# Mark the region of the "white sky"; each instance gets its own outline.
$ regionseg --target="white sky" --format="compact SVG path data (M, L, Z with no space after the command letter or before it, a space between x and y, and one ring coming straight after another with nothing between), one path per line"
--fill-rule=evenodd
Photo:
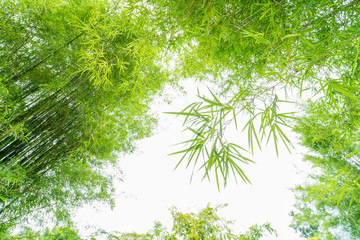
M253 159L257 163L243 167L253 185L247 185L240 181L236 183L230 180L227 187L219 192L215 180L210 183L206 180L201 181L202 172L198 172L190 184L191 168L185 170L185 164L180 165L178 169L173 171L180 156L168 156L169 153L180 150L180 146L173 146L186 138L181 132L182 119L172 115L160 114L164 112L179 111L195 99L196 89L195 85L187 85L186 90L189 96L177 96L171 105L164 104L156 105L156 109L159 113L159 127L152 137L139 141L138 150L135 154L126 156L119 160L124 174L124 181L118 185L118 189L123 192L116 202L116 208L112 211L108 209L95 210L88 208L84 208L79 211L76 219L79 223L80 230L84 225L93 225L108 231L133 232L144 233L152 229L154 221L160 221L170 229L171 223L171 216L169 208L175 206L181 211L188 212L192 211L196 212L210 203L212 205L228 203L227 207L219 211L219 215L229 220L235 220L234 230L244 232L252 225L269 222L278 232L278 238L270 237L264 239L296 240L301 238L289 226L291 218L288 214L292 210L295 199L289 188L302 181L305 175L303 170L308 168L301 160L299 152L300 146L295 145L296 150L290 155L286 149L280 149L280 154L278 158L271 145L261 152L256 153ZM238 132L239 143L247 142ZM296 143L295 137L292 142Z

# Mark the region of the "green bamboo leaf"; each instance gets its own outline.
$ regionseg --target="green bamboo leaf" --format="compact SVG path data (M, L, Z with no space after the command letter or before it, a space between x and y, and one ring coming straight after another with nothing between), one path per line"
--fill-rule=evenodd
M223 105L220 100L216 97L214 93L208 88L209 91L212 96L216 102L222 106L223 106Z
M196 116L197 118L198 114L191 113L187 112L164 112L162 113L169 114L177 115L190 116Z
M340 192L339 198L337 204L338 206L340 202L343 198L344 196L344 194L345 194L347 190L347 186L344 186L342 189L341 194Z
M267 142L268 143L272 135L273 139L274 145L276 152L277 156L279 156L278 143L278 139L275 131L276 127L275 126L277 125L273 125L272 127L271 125L271 129L268 137Z
M215 169L216 182L217 186L219 192L220 190L220 183L218 175L218 172L216 168Z
M252 125L251 129L252 127L252 134L254 135L259 148L261 151L261 145L259 139L255 130L255 127Z
M356 67L359 55L360 49L360 37L357 42L357 52L354 63L352 75L354 77Z
M232 164L232 165L237 173L242 179L244 183L251 183L250 181L243 171L237 164L233 163L229 163L231 164Z
M169 154L171 157L171 155L175 155L183 153L187 153L191 151L192 149L192 147L189 147L189 148L175 152Z
M291 115L293 115L297 113L298 112L287 112L285 113L278 113L277 116L281 118L287 118L295 120L298 120L298 118L294 116Z
M223 105L224 104L217 102L219 101L213 101L204 97L198 97L200 98L204 101L208 103L212 106L218 106L222 107Z
M236 130L238 129L238 124L237 120L236 113L235 109L232 110L234 123Z
M351 200L349 204L348 212L350 212L351 207L355 198L356 192L354 189L351 199Z
M202 144L199 144L195 146L194 147L191 151L193 151L190 154L190 155L187 160L188 162L185 168L188 168L190 164L191 163L193 158L197 152L201 152Z
M302 34L289 34L285 36L281 39L283 40L287 38L296 37L296 36L300 36Z
M358 149L344 157L344 158L348 158L360 152L360 148L358 148Z
M277 124L275 126L282 140L282 141L290 153L291 153L291 151L288 145L288 143L291 147L295 148L294 147L289 139Z
M254 154L253 144L252 133L251 126L252 128L252 124L253 123L249 124L248 129L248 143L250 147L252 154Z
M246 149L234 143L229 143L229 147L232 147L233 149L237 149L237 148L242 150L246 152L248 152Z
M279 126L280 125L276 124L276 129L278 133L278 134L281 138L284 145L287 146L288 146L289 143L289 147L290 146L294 148L294 147L291 141L282 130Z
M272 8L268 8L262 15L259 19L259 21L263 18L264 18L267 13L272 10Z
M237 178L237 173L234 167L230 162L229 164L230 168L234 177L236 183L238 183Z
M228 154L228 155L233 158L245 164L249 164L249 162L255 163L253 161L241 155L235 155L231 153Z
M199 136L200 137L203 139L204 139L204 134L203 136L201 129L200 131L196 131L195 129L188 127L187 129L194 133L196 137L196 140ZM204 129L203 127L202 130Z
M219 124L220 128L219 127L220 133L221 138L223 135L223 122L222 124L223 116L223 112L221 108L220 112L219 121L218 120Z
M332 82L329 84L336 90L340 92L344 95L358 102L360 102L360 99L356 97L355 97L350 93L346 90L347 86Z
M311 43L304 37L301 35L300 35L299 39L301 39L301 41L311 48L314 49L315 49L315 46ZM303 33L305 33L304 31Z
M311 0L311 1L307 6L304 12L304 16L305 15L312 5L313 4L315 0Z

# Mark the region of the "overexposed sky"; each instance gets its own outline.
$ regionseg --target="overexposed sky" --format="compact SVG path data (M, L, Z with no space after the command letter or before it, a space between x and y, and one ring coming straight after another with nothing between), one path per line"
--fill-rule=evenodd
M181 110L195 99L196 85L184 82L188 97L179 94L174 97L172 104L157 104L153 107L159 114L159 126L152 137L139 141L137 150L134 154L121 157L120 162L124 174L122 183L118 184L118 189L123 192L116 202L116 208L112 211L106 208L95 210L88 208L81 209L76 218L81 228L87 225L92 225L102 228L107 231L132 232L144 233L153 228L154 221L161 221L166 227L171 227L171 216L169 208L173 206L184 212L197 211L209 203L213 205L227 203L227 207L219 211L219 215L229 220L235 220L233 227L235 231L245 232L247 228L255 224L262 224L268 222L277 230L279 238L269 237L264 239L296 240L301 238L289 226L291 218L288 214L292 210L295 199L289 188L302 181L308 168L301 160L300 150L304 149L296 145L291 155L285 148L280 148L280 156L277 157L272 145L258 152L251 158L257 163L244 166L245 172L253 184L245 184L239 180L237 184L231 180L225 189L218 190L214 179L209 184L208 180L201 181L202 172L196 172L190 184L191 168L185 170L185 164L180 165L177 170L173 171L180 157L167 155L182 148L174 145L186 139L186 134L182 133L182 119L174 116L160 113ZM238 132L233 134L242 145L248 141ZM288 109L283 112L293 111Z

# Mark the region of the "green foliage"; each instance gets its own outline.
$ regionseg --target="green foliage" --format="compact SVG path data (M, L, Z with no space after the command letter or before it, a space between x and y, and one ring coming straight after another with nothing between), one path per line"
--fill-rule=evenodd
M278 99L278 96L273 94L274 87L267 88L261 87L253 89L238 90L231 100L224 103L210 91L212 98L198 97L204 102L197 102L192 104L185 108L182 112L172 113L185 118L184 124L191 125L186 128L193 133L193 137L189 140L182 143L191 145L187 148L172 154L184 154L179 163L188 156L188 166L194 158L194 169L200 156L207 160L199 167L205 169L205 177L209 177L209 173L214 167L218 188L220 188L219 181L219 175L224 179L225 186L230 173L233 173L235 179L238 174L244 182L250 182L244 172L239 165L239 163L247 164L253 161L244 155L248 150L234 143L228 141L225 133L230 124L234 123L236 130L240 127L236 118L247 119L241 127L248 134L248 145L252 153L254 153L254 146L257 145L260 149L264 140L267 144L272 138L278 154L277 147L279 140L290 150L291 142L280 127L289 127L286 120L293 118L293 112L283 113L278 113L278 104L284 101ZM260 100L265 104L261 108L254 103Z
M280 143L290 150L292 145L289 138L284 133L284 128L293 126L291 113L278 113L278 103L295 100L305 101L316 96L324 96L325 101L316 104L326 103L327 107L335 111L346 98L359 102L357 94L360 90L358 83L359 69L358 65L359 41L359 3L355 1L340 2L336 1L269 1L179 1L153 0L154 7L152 12L154 24L166 12L166 21L160 23L162 31L167 32L171 43L170 48L176 53L177 74L182 77L191 77L210 80L220 87L220 91L209 98L200 97L203 103L193 103L177 114L184 117L187 124L186 129L195 135L185 143L185 148L177 153L188 159L188 163L195 164L203 160L199 167L204 169L205 177L209 176L210 169L214 170L216 179L219 187L219 178L223 178L225 185L232 172L241 177L244 182L249 182L241 167L242 162L249 162L243 150L254 151L254 145L262 145L262 140L272 141L278 154ZM249 142L248 147L233 145L225 140L224 130L233 120L237 126L242 119ZM294 99L294 95L300 96Z
M360 174L358 161L359 157L358 153L353 153L357 146L360 136L357 130L360 124L358 112L359 108L358 102L350 98L344 100L336 111L331 111L326 104L320 105L309 102L307 112L305 116L299 119L295 129L301 136L302 144L311 150L312 155L305 155L304 160L310 162L318 171L310 176L312 180L308 183L301 186L297 186L294 190L297 198L297 202L295 206L297 210L290 213L293 217L292 227L297 230L305 237L311 237L318 236L322 239L356 239L360 237L359 224L359 217L360 211L359 207L360 191L359 179Z
M98 201L113 205L113 176L106 175L104 169L109 168L117 168L116 159L121 152L133 152L135 140L149 136L156 120L148 114L149 103L154 95L158 93L169 78L167 72L158 64L160 47L155 43L156 36L152 30L146 28L135 19L131 8L119 10L120 2L106 1L50 1L46 0L36 1L22 0L20 1L3 1L0 11L1 20L0 31L0 88L1 92L0 103L0 184L0 225L3 230L17 223L26 223L27 218L38 220L55 217L57 221L70 222L70 209L92 201Z
M230 227L233 221L228 221L219 217L217 214L218 209L225 206L210 207L209 204L206 208L202 209L197 213L185 213L179 212L176 208L172 208L171 212L173 220L173 225L171 231L167 230L160 222L155 222L154 228L146 234L128 233L118 233L108 234L108 238L113 240L117 239L138 240L142 239L143 240L175 240L179 239L186 240L211 239L215 240L219 239L224 240L257 240L269 234L276 234L276 232L269 224L257 225L251 226L245 234L235 234Z
M330 185L340 191L336 206L342 205L351 191L349 203L353 207L357 198L358 168L356 164L359 151L357 131L359 95L360 5L356 0L343 2L338 0L288 1L254 0L250 1L228 0L179 1L165 0L50 0L4 0L0 12L0 139L0 225L4 229L24 220L39 208L40 214L53 215L60 220L68 221L71 208L96 199L111 204L113 188L110 176L104 176L102 171L110 165L115 166L118 153L134 151L134 141L149 136L156 121L148 112L150 102L166 83L176 84L176 80L183 78L206 79L216 84L220 90L211 92L211 97L199 95L201 102L192 104L182 111L175 114L185 117L186 129L194 135L177 154L184 154L179 163L187 158L187 164L204 170L204 177L210 178L213 170L219 189L221 178L226 183L230 175L239 176L245 182L250 182L241 166L251 162L247 153L271 141L279 155L279 143L291 150L291 141L284 133L284 128L293 127L293 113L279 112L280 105L295 100L305 101L314 97L318 99L306 107L307 123L312 129L301 127L296 130L308 136L303 143L322 156L310 160L316 165L326 168L331 179L347 179L345 185L334 180ZM225 130L230 129L231 122L248 136L248 146L240 146L228 140Z
M175 240L179 239L186 240L209 239L218 240L258 240L265 236L276 234L276 231L271 227L269 223L251 226L247 232L243 234L234 234L230 227L232 222L220 218L217 214L218 209L225 206L210 207L209 204L207 207L199 211L199 213L181 213L176 208L172 208L171 212L173 219L173 226L170 232L160 222L156 222L152 230L145 234L131 233L121 233L117 232L109 233L102 230L94 233L91 239L126 240ZM58 227L51 230L47 229L42 232L38 232L26 227L21 233L15 235L11 235L7 233L0 235L4 240L13 240L17 239L32 240L82 240L77 231L68 227Z
M78 232L70 228L66 227L60 227L58 228L53 228L52 230L46 229L43 233L35 231L29 228L25 228L23 231L16 235L9 235L9 234L1 236L3 240L13 240L17 239L32 240L81 240L83 239L79 237Z

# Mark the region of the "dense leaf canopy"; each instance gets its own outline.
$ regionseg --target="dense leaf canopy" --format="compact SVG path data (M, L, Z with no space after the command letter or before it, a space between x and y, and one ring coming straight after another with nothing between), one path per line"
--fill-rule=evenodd
M70 207L94 200L100 200L111 203L113 188L110 178L100 171L104 168L115 163L119 152L132 152L134 140L149 136L155 120L147 113L151 99L161 88L164 82L168 80L166 71L156 64L158 53L154 34L132 18L131 12L119 12L117 3L102 1L5 1L0 11L2 21L0 26L1 88L0 162L1 182L0 206L1 224L8 223L37 209L63 216Z
M149 136L156 121L148 112L150 102L161 90L165 84L175 84L181 78L206 79L219 87L211 91L209 98L199 93L200 101L175 114L185 117L186 129L195 134L178 153L193 166L204 170L204 177L210 177L214 172L219 189L222 178L225 183L232 173L246 182L250 181L241 168L251 161L247 151L253 152L256 147L272 141L278 153L279 143L291 150L291 140L286 136L284 128L293 127L294 113L281 111L281 104L294 100L304 102L310 98L314 101L304 107L305 122L315 130L299 130L305 137L304 145L319 151L321 161L340 165L355 174L350 182L355 189L358 166L351 162L357 162L359 150L357 131L357 123L359 99L360 5L359 1L317 0L306 1L258 0L247 1L231 0L119 0L115 1L99 0L21 0L17 1L3 0L0 15L0 225L6 227L35 211L52 213L60 219L67 220L70 208L94 200L110 202L113 189L111 177L103 174L105 167L115 164L119 153L132 151L135 140ZM227 139L226 129L233 123L248 139L248 146L240 146ZM329 126L334 126L339 132L332 133ZM338 174L337 170L329 170L330 175ZM328 119L319 117L325 111ZM347 194L344 190L343 198L345 203Z
M360 171L358 157L354 154L354 150L358 147L356 143L360 138L358 130L359 126L359 117L358 113L360 109L355 101L350 101L338 112L332 112L324 106L320 106L309 103L306 116L298 120L295 130L301 134L302 144L311 150L310 154L305 156L304 160L311 163L318 170L310 176L310 181L304 185L298 186L293 190L297 198L296 211L292 212L293 218L292 226L297 230L305 237L311 237L318 236L322 239L356 239L360 237L359 225L360 175Z

